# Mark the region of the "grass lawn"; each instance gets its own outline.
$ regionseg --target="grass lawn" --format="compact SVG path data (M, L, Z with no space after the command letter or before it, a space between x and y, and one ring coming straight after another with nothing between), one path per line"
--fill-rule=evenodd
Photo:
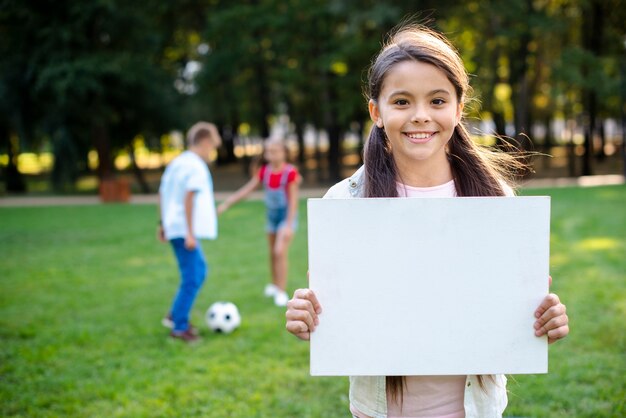
M29 208L0 208L0 417L348 417L347 378L315 378L308 376L308 345L284 331L284 311L261 296L268 274L262 202L248 202L232 208L221 220L219 241L203 243L211 271L193 310L193 321L202 327L203 341L193 347L168 339L159 321L166 312L177 285L177 271L171 249L155 240L156 207L131 205ZM551 268L554 289L568 305L572 332L566 340L551 346L549 375L516 376L509 380L509 417L624 417L626 358L625 330L626 306L626 189L622 186L536 190L524 193L552 195L552 245ZM203 325L203 312L216 300L231 300L239 306L243 319L242 327L232 335L212 335ZM290 289L305 286L307 265L305 205L302 201L300 227L291 252Z

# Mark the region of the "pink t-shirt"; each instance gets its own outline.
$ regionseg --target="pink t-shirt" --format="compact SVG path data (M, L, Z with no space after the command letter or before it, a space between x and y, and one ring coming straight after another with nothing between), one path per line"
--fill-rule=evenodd
M464 394L466 375L458 376L406 376L403 389L402 405L398 396L395 400L387 395L387 418L394 418L406 417L423 418L465 418L464 403ZM370 418L362 413L351 404L349 409L353 415L360 418Z
M466 376L406 376L403 391L403 404L399 403L400 397L395 401L387 395L387 417L447 418L465 418L464 403L464 389ZM399 197L429 197L433 198L446 197L457 197L454 180L452 180L444 184L432 187L414 187L398 184L398 191ZM360 418L369 418L351 405L350 409L353 415Z
M430 187L413 187L397 183L397 189L399 197L408 197L412 198L417 197L431 198L450 197L455 197L457 196L454 179L441 185Z
M397 397L395 402L391 397L387 396L388 417L453 418L465 418L464 403L464 392L466 376L460 376L406 376L403 391L403 404L399 403L401 397Z

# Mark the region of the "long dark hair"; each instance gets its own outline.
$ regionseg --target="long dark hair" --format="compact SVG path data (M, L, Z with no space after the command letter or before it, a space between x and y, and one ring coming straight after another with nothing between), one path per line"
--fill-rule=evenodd
M405 25L390 34L383 48L373 61L369 69L366 95L368 99L377 102L386 76L393 66L404 61L417 61L433 65L443 72L454 87L459 103L466 103L470 89L469 78L458 53L445 37L434 31L420 25ZM447 145L447 154L455 184L457 196L501 196L505 194L503 185L511 185L514 174L523 168L524 164L516 156L483 148L473 142L462 120L456 127ZM385 130L374 123L364 150L365 197L398 197L397 182L402 182L398 172L389 142ZM404 376L387 376L386 381L388 393L395 399L403 394ZM479 375L479 381L482 387L483 379Z

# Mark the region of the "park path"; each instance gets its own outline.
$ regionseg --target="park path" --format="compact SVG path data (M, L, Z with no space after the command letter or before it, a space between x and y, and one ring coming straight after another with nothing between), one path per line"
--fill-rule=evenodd
M56 206L79 205L91 205L102 204L98 196L94 195L87 196L13 196L0 198L0 207ZM532 179L522 184L522 188L536 188L569 187L575 186L588 187L607 185L614 185L625 184L625 177L622 175L599 175L597 176L585 176L573 178L548 178ZM130 200L129 204L156 204L158 200L158 194L151 194L149 195L133 195ZM300 198L315 198L322 197L329 188L304 188L300 190ZM215 194L216 200L222 201L233 191L217 191ZM263 191L254 191L249 198L251 200L261 200L263 195Z

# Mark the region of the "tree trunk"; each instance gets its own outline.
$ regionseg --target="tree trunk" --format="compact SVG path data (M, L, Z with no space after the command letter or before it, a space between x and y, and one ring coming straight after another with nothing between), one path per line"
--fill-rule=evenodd
M495 126L496 134L498 137L498 141L499 141L498 145L501 145L501 137L506 136L506 121L503 112L492 111L492 115Z
M570 136L566 143L567 158L568 164L568 173L570 177L574 177L577 175L576 164L576 158L574 150L575 147L574 142L574 131L576 127L576 123L575 120L568 121L567 117L566 119L565 119L570 126Z
M316 136L315 139L315 155L316 165L317 181L322 183L325 179L324 172L324 162L322 157L321 146L321 132L319 128L315 127Z
M365 143L366 139L364 137L366 122L362 121L358 123L358 128L357 135L358 133L359 143L358 148L360 165L363 165L364 161L364 151Z
M236 137L238 122L235 122L230 125L218 124L218 130L222 139L222 145L218 151L218 155L217 162L218 165L224 165L232 163L236 161L235 149L235 145L234 141Z
M128 147L128 151L131 162L132 171L136 180L140 187L141 192L145 194L151 193L151 189L146 181L142 170L137 163L133 144L131 143Z
M545 131L544 145L544 149L546 153L549 153L552 146L554 146L554 139L553 137L551 128L552 116L546 116L544 121Z
M515 133L519 147L523 150L528 150L531 144L529 140L530 126L529 96L527 75L523 69L524 72L516 82L516 86L513 88L514 116Z
M0 141L5 144L8 156L8 164L4 172L5 178L6 191L14 193L25 193L27 188L23 175L19 171L17 165L17 160L19 148L18 145L18 140L17 136L12 135L8 127L4 127L0 133Z
M554 145L551 128L551 116L546 116L544 123L545 135L544 140L542 146L542 152L545 154L550 155L552 146ZM551 157L544 157L540 160L544 162L544 167L549 168L551 164Z
M528 65L529 45L532 39L530 29L527 25L520 38L518 48L509 55L510 69L510 83L512 90L512 100L514 108L514 116L515 134L518 141L518 146L522 149L528 149L530 144L527 136L530 132L530 98L528 74ZM529 17L533 12L533 7L532 0L526 0L526 12Z
M296 136L298 145L298 152L297 161L300 166L301 171L305 163L305 155L304 132L304 123L298 121L294 121L295 129Z
M600 58L603 35L603 10L601 2L597 0L592 0L588 6L591 10L584 10L583 25L582 35L584 48L588 51L592 53L594 57ZM585 152L583 156L583 164L582 175L591 175L593 172L592 168L593 144L596 126L597 108L597 95L593 86L585 86L583 96L585 123L585 129L584 140Z
M327 157L328 159L328 168L329 180L332 182L337 182L341 180L340 146L341 134L341 130L334 119L327 127L329 142L329 148Z
M585 101L587 112L584 118L585 122L584 139L584 151L582 165L582 176L593 175L592 165L593 147L593 137L595 130L596 94L588 90L586 94L587 97Z
M496 71L501 54L500 44L496 42L492 49L488 51L487 55L488 59L483 63L477 65L489 68L485 73L490 75L486 81L487 90L485 93L483 101L485 109L490 112L495 126L496 146L500 148L503 144L502 137L506 137L506 123L504 115L500 105L496 100L495 93L495 89L497 85L501 80ZM489 18L489 22L486 29L485 39L494 39L497 33L500 29L500 21L499 17L492 14ZM487 47L485 43L484 47Z
M51 138L54 160L54 166L50 177L54 190L59 191L70 191L74 189L78 176L78 171L77 162L79 159L75 144L66 126L61 126L55 130Z
M256 84L258 88L258 101L260 109L259 120L259 125L261 137L264 139L268 138L270 134L270 129L268 121L268 117L271 115L272 111L269 98L269 91L265 67L264 63L261 63L255 67L256 77Z
M105 126L101 124L94 124L92 127L92 138L98 157L99 162L97 171L98 177L100 181L105 180L112 179L114 176L110 144L107 131Z
M341 169L340 171L341 162L340 147L341 133L334 108L336 101L336 93L333 84L333 79L334 75L331 73L326 73L324 87L325 118L325 128L328 135L329 144L328 155L327 154L329 181L334 182L341 180Z
M601 162L605 160L607 155L606 155L605 151L606 139L606 135L604 125L604 121L601 119L599 119L597 125L597 131L600 142L599 147L597 150L596 157L597 161Z

